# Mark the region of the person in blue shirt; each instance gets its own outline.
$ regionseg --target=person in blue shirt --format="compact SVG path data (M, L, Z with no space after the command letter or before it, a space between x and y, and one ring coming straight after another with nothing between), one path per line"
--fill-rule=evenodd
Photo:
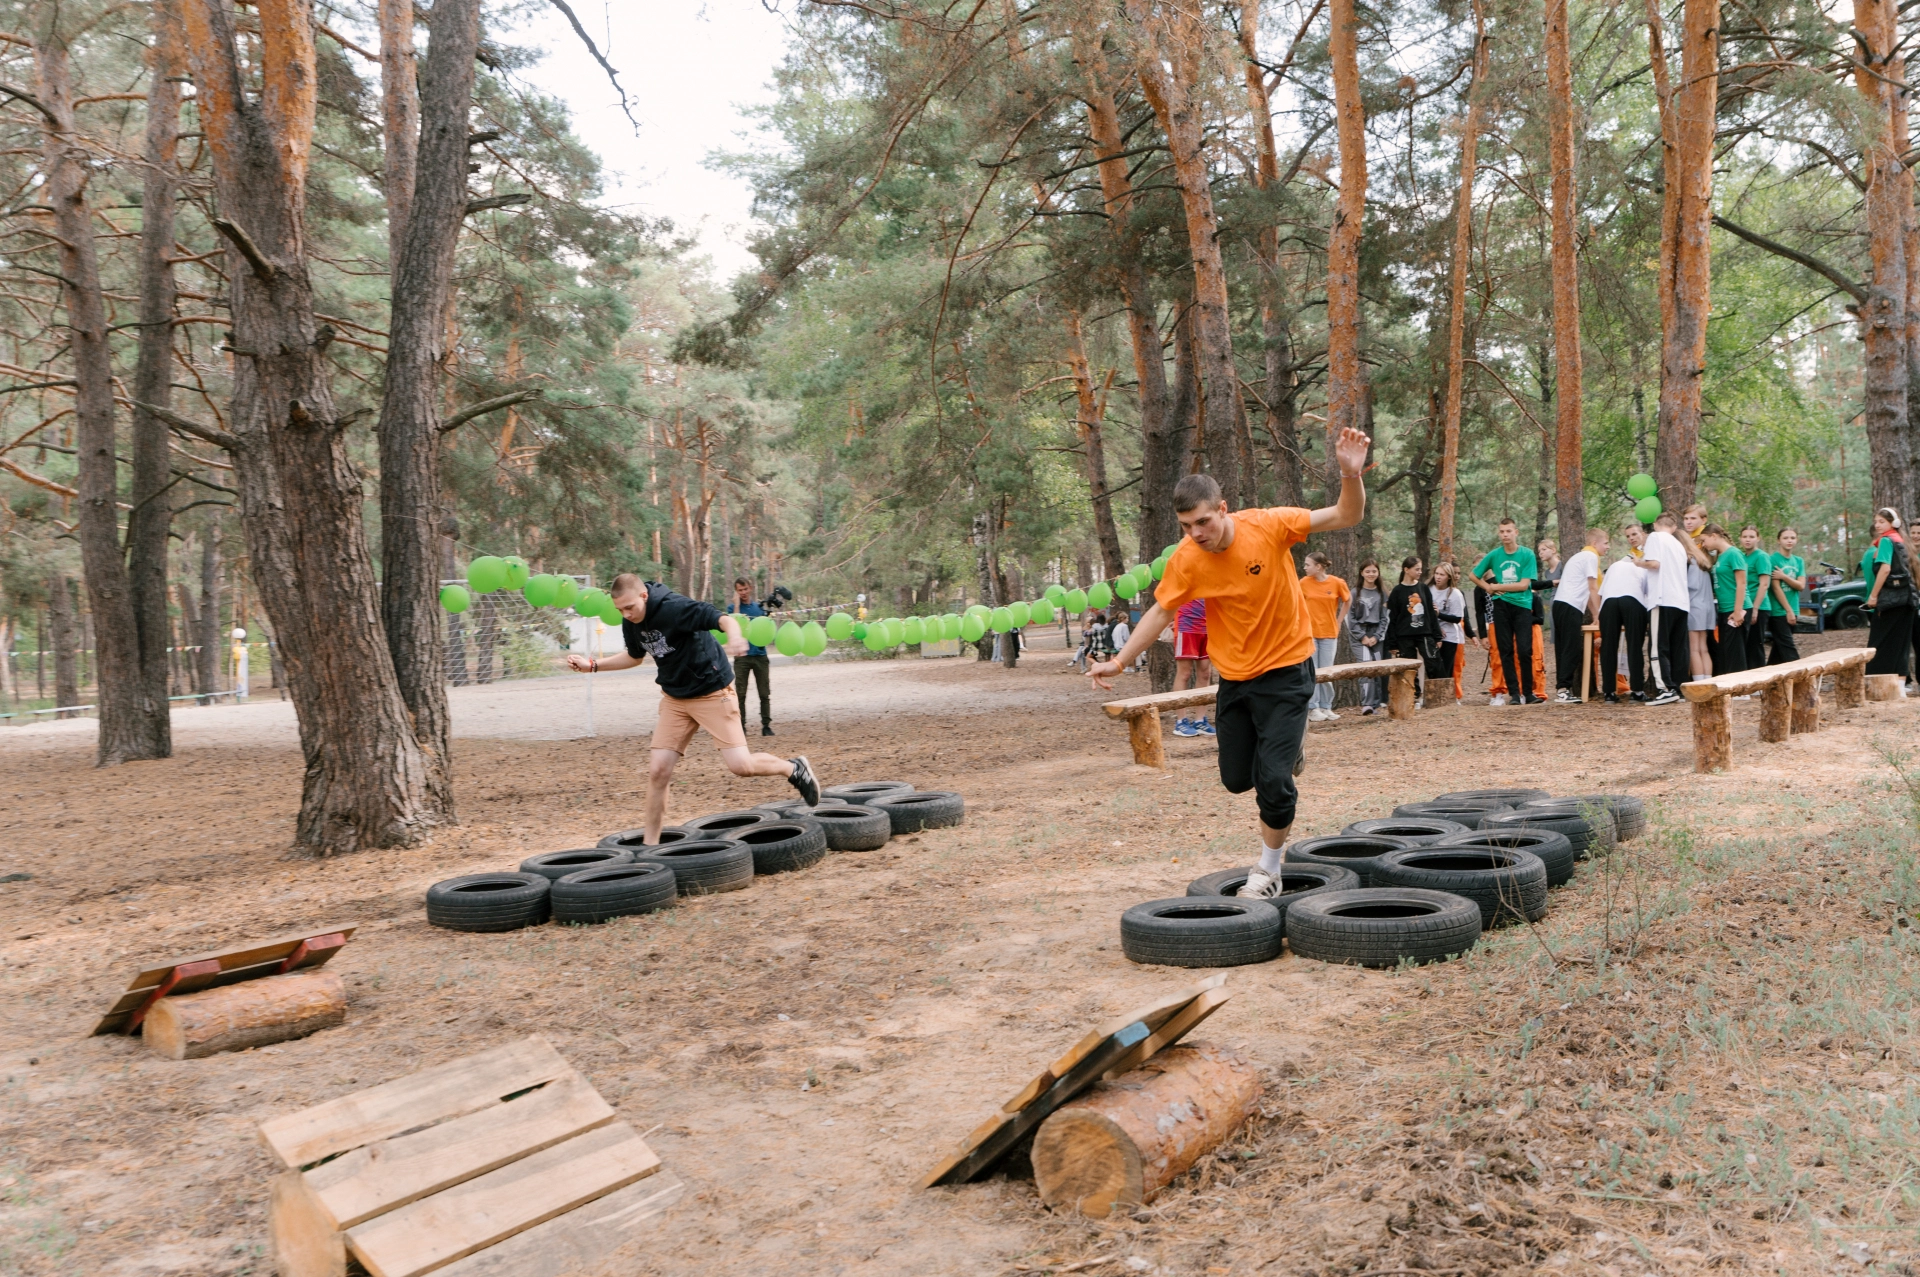
M762 737L775 735L771 725L770 694L770 663L766 648L749 643L746 654L734 659L734 682L743 730L747 724L747 699L750 679L757 679ZM736 600L728 609L729 613L749 619L768 615L766 608L751 600L752 582L741 576L734 581Z

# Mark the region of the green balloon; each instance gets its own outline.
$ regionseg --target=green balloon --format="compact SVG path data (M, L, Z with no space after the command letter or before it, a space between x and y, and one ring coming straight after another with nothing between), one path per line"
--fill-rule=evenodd
M969 616L977 616L984 620L989 617L991 613L991 609L984 605L977 603L968 607L965 614Z
M789 620L778 628L774 641L774 646L781 654L791 657L799 654L803 646L803 638L800 626L796 622Z
M577 582L570 576L560 575L555 577L555 594L552 606L561 607L570 607L578 596L580 588Z
M1151 579L1151 566L1147 563L1137 563L1130 570L1130 574L1134 576L1137 581L1147 581Z
M458 614L467 611L472 601L470 593L465 587L455 584L443 586L440 592L440 603L444 610L451 614Z
M870 651L879 652L885 650L887 646L884 625L876 625L869 627L863 643Z
M610 627L618 627L623 623L625 618L609 598L599 614L601 620Z
M486 594L505 588L507 581L507 566L504 560L494 556L483 556L473 560L468 567L468 584L475 593Z
M921 617L911 617L904 620L904 641L910 645L916 645L925 641L925 627L926 623Z
M773 643L776 635L777 627L776 623L771 617L759 616L750 619L745 628L748 642L754 646L765 647Z
M1048 586L1044 594L1045 601L1057 608L1063 604L1067 595L1066 589L1061 584L1054 584Z
M579 615L597 615L606 596L603 591L589 587L579 591L571 605Z
M906 642L906 631L904 619L896 618L889 618L885 623L887 641L889 647L897 647Z
M1170 559L1173 554L1179 549L1180 542L1176 541L1163 549L1161 556L1164 559Z
M1031 606L1023 601L1012 603L1007 609L1012 619L1013 628L1022 628L1031 621Z
M1645 473L1636 473L1629 478L1626 485L1629 495L1637 501L1656 496L1658 490L1656 481L1653 476Z
M1071 614L1077 614L1085 612L1090 604L1087 591L1077 588L1067 592L1064 604L1065 610Z
M1010 610L1004 606L992 610L990 617L990 625L995 633L1004 633L1010 631L1013 627L1013 620Z
M850 632L852 638L858 641L863 641L867 638L869 631L869 627L863 622L855 622L852 626Z
M939 618L940 632L942 640L957 640L962 636L963 618L957 614L949 613Z
M1030 611L1031 622L1035 624L1050 624L1054 619L1055 607L1043 599L1032 604Z
M1163 579L1165 570L1167 565L1167 559L1164 557L1156 559L1152 565L1152 578L1156 581Z
M828 619L825 626L825 637L836 640L844 640L853 636L854 625L853 618L848 614L836 611Z
M1089 606L1096 609L1104 609L1110 605L1113 597L1113 590L1104 582L1097 582L1087 593L1087 601Z
M981 639L987 629L983 620L977 615L970 613L961 620L960 638L970 642L976 642Z
M506 567L506 588L519 589L523 587L531 575L530 568L526 561L518 556L510 556L503 560Z
M1662 514L1663 506L1658 496L1649 496L1639 500L1636 504L1635 511L1636 518L1643 524L1650 524Z
M1113 588L1115 593L1123 600L1132 598L1140 592L1139 584L1132 574L1128 573L1121 576L1116 582Z
M828 634L817 621L809 621L801 629L801 651L805 656L814 657L820 656L827 648Z
M529 605L536 607L545 607L552 606L558 589L556 577L542 574L530 578L522 588L522 593Z

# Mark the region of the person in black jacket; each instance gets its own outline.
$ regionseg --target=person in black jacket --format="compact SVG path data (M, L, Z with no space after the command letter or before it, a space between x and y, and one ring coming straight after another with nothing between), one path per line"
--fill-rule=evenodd
M1388 622L1386 645L1390 656L1422 660L1424 677L1431 677L1433 672L1425 667L1439 641L1439 620L1430 586L1422 580L1423 564L1419 557L1411 555L1402 560L1401 581L1389 594L1387 606Z
M643 823L648 844L658 841L673 771L696 732L703 727L719 745L722 761L735 776L783 776L810 806L820 803L820 786L805 755L787 759L750 750L733 696L733 674L727 657L744 655L749 648L737 618L630 573L615 576L609 593L623 618L624 653L602 658L570 653L566 662L576 672L615 671L637 667L651 654L657 666L656 681L661 690L660 709L652 740ZM725 652L710 633L716 628L726 636Z

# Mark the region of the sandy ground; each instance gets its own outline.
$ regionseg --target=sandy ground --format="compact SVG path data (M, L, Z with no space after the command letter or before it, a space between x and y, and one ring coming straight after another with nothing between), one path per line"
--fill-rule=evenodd
M460 822L421 847L311 863L285 856L301 771L289 713L277 703L181 711L174 759L96 771L85 721L0 730L0 872L33 875L0 887L0 994L13 1011L0 1029L0 1273L266 1274L265 1195L274 1166L253 1135L258 1121L533 1032L549 1037L689 1184L687 1197L605 1273L1003 1273L1039 1267L1071 1239L1018 1178L923 1193L915 1183L941 1155L1084 1030L1193 977L1128 963L1118 951L1117 916L1129 903L1181 893L1190 877L1249 860L1253 801L1218 788L1211 741L1170 738L1167 773L1131 767L1124 734L1054 653L1011 671L970 661L854 662L775 671L777 747L809 754L827 782L895 778L967 796L967 822L656 914L596 927L471 936L428 927L420 902L432 881L592 841L637 822L654 691L643 676L600 676L594 737L565 739L580 680L555 679L455 690ZM1422 712L1411 724L1347 716L1310 734L1300 834L1317 834L1451 788L1526 782L1559 792L1630 790L1679 809L1726 779L1692 777L1686 709L1590 706L1494 711L1470 705ZM334 966L347 977L353 1006L346 1026L270 1049L184 1063L159 1061L137 1040L83 1036L131 971L148 959L346 920L362 929ZM1399 1015L1411 977L1286 960L1229 973L1234 999L1196 1036L1240 1050L1273 1082L1327 1069L1364 1080L1392 1058L1351 1033ZM1148 1246L1104 1271L1319 1272L1306 1251L1229 1248L1223 1208L1189 1192L1172 1219L1196 1244ZM1754 705L1736 707L1735 750L1743 764L1803 774L1856 757L1872 732L1913 732L1913 707L1894 703L1834 715L1825 734L1760 746ZM730 777L697 742L672 793L670 820L762 802L784 788ZM1276 1109L1304 1133L1315 1121L1310 1097ZM1418 977L1445 998L1451 967Z

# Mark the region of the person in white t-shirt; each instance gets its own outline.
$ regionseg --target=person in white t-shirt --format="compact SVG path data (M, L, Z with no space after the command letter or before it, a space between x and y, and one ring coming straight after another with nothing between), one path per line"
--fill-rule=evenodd
M1590 651L1583 628L1590 618L1597 621L1599 606L1598 590L1601 558L1609 549L1609 537L1604 529L1589 529L1585 546L1565 561L1553 596L1553 622L1557 683L1556 703L1577 703L1580 699L1581 668Z
M1655 573L1644 569L1640 563L1646 538L1641 524L1631 520L1622 529L1628 552L1607 568L1599 587L1600 609L1601 668L1607 702L1618 703L1617 678L1621 657L1620 646L1623 635L1626 641L1625 659L1631 701L1646 702L1645 650L1650 614L1647 604Z
M1648 535L1640 563L1653 574L1649 590L1651 667L1654 694L1649 705L1676 704L1681 698L1677 688L1691 677L1691 656L1689 636L1689 592L1688 571L1690 556L1680 540L1679 522L1669 511L1656 518L1653 532Z

